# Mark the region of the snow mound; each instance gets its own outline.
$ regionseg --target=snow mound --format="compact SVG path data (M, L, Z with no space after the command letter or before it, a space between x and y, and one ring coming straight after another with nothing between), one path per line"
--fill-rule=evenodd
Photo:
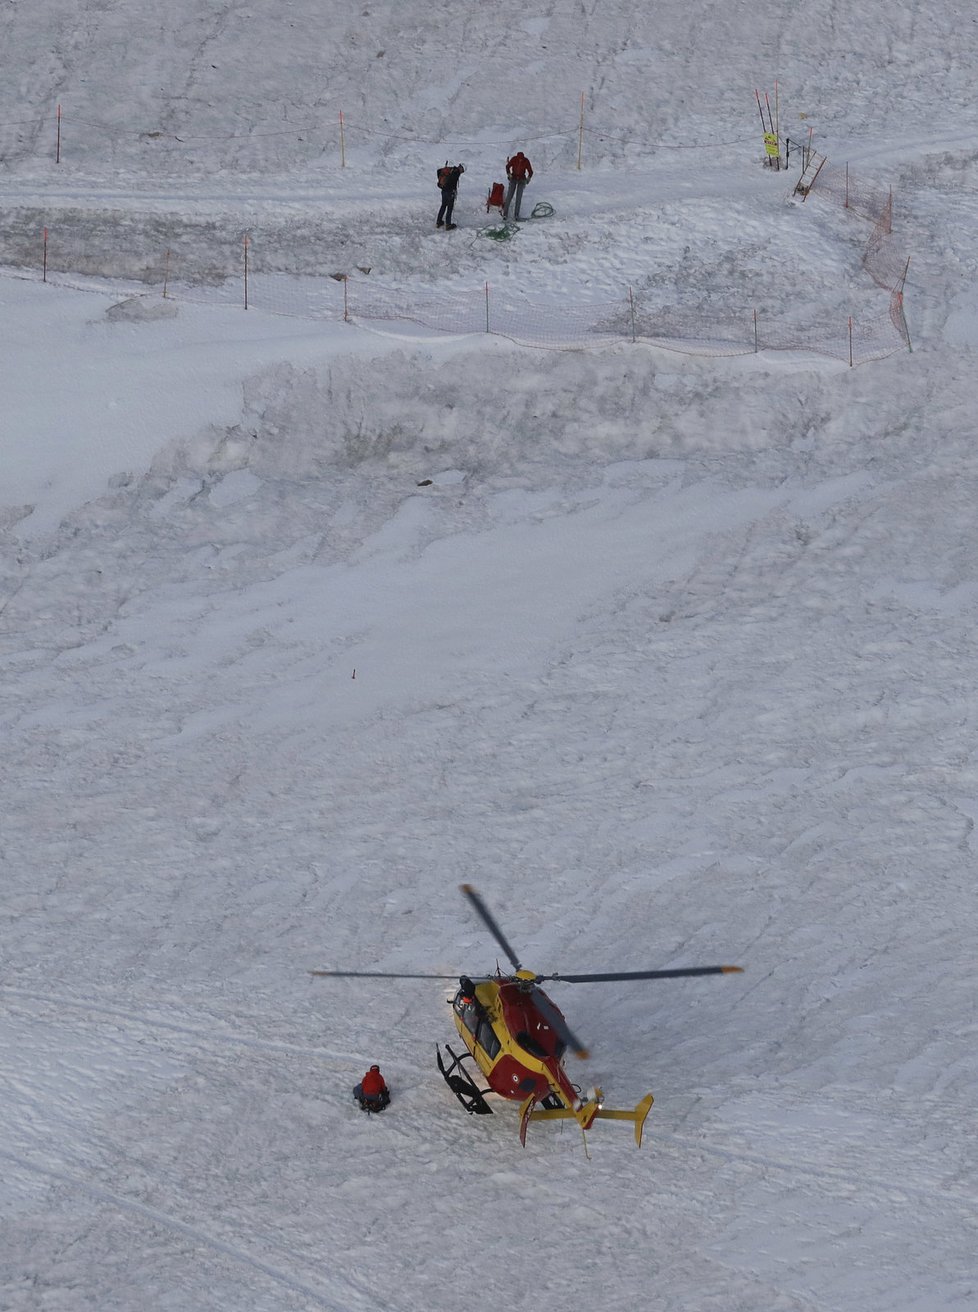
M111 322L153 322L177 317L178 307L174 301L162 298L153 299L143 296L132 296L109 307L105 312L105 318Z

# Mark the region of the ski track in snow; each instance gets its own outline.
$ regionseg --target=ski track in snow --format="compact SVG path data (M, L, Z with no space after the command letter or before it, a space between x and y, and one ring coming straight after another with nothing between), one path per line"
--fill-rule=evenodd
M125 1021L130 1025L143 1026L151 1030L171 1031L196 1041L203 1047L229 1045L297 1055L346 1063L358 1068L365 1060L364 1055L337 1051L315 1046L274 1042L236 1034L221 1033L212 1028L207 1029L176 1023L160 1017L106 1005L94 1000L63 995L41 994L7 986L0 986L0 996L48 1004L55 1009L68 1008L85 1012L95 1016L104 1016Z
M170 1230L191 1240L194 1245L202 1246L254 1269L305 1302L329 1309L343 1309L365 1305L376 1306L370 1290L356 1285L345 1276L339 1280L345 1286L342 1295L327 1295L238 1247L214 1237L204 1230L157 1209L118 1195L87 1180L83 1180L0 1149L0 1156L20 1169L64 1185L70 1190L87 1193L93 1198L138 1219ZM298 1268L304 1262L299 1254L282 1251L277 1254ZM338 1281L335 1269L328 1275L331 1282ZM277 1247L265 1240L267 1247Z

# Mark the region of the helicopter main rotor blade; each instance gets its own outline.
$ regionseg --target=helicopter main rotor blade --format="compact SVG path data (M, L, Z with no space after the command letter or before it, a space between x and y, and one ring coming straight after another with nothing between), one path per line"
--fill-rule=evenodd
M566 1021L543 991L534 986L531 991L530 995L534 1004L551 1028L574 1053L580 1060L587 1060L590 1056L589 1051L571 1031Z
M382 972L339 971L321 970L312 970L308 973L313 976L322 977L357 978L402 979L459 980L459 975L421 974L410 974Z
M503 934L498 924L486 906L478 892L470 884L461 884L460 889L469 900L517 972L523 969L514 951Z
M679 968L649 971L566 975L557 973L546 976L537 976L538 980L553 980L576 983L623 981L673 978L733 973L742 973L743 968L738 966L721 965L715 966Z

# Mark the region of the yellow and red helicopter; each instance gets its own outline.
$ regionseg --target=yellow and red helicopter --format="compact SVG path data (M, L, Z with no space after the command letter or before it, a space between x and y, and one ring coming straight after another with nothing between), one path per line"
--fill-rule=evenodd
M471 1114L492 1114L486 1095L493 1094L520 1103L520 1141L524 1145L529 1121L573 1118L585 1132L599 1118L633 1122L636 1144L641 1146L643 1126L654 1099L650 1092L631 1110L615 1110L604 1107L602 1090L594 1088L585 1095L569 1080L562 1061L568 1050L582 1060L589 1056L588 1050L572 1033L561 1011L539 985L543 982L588 983L659 979L741 972L742 967L725 965L630 972L539 975L523 967L477 890L465 883L459 886L514 968L511 975L496 974L482 977L378 972L311 970L317 977L458 980L458 987L451 1002L454 1022L467 1051L457 1054L447 1043L448 1064L436 1044L438 1068L460 1103ZM480 1089L463 1063L472 1058L489 1087Z

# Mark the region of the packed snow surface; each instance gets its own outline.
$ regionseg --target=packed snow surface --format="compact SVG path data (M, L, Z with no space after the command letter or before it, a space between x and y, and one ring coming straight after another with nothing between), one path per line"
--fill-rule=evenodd
M976 352L978 348L978 17L965 3L590 4L232 3L35 0L0 12L0 360L0 861L0 1308L14 1312L455 1312L460 1307L638 1312L966 1312L978 1299L975 822L978 816ZM436 1073L435 1044L451 1041L450 982L314 980L311 968L488 974L501 954L456 887L477 887L529 968L560 974L738 963L743 976L551 988L592 1057L568 1073L621 1108L656 1095L640 1151L626 1126L536 1124L520 1147L515 1103L469 1119ZM760 314L807 331L889 311L861 258L872 225L827 197L793 195L800 171L765 169L755 88L779 115L779 130L894 202L894 238L910 259L904 300L912 347L854 369L813 349L729 356L628 338L629 291L666 314ZM378 313L343 317L343 292L404 309L495 296L566 326L615 304L618 338L560 350ZM526 199L555 209L500 240L484 197L519 146L537 170ZM435 231L435 168L447 158L466 162L453 233ZM362 1116L349 1092L371 1062L381 1063L395 1100L383 1117ZM242 308L244 236L254 259L255 300Z

